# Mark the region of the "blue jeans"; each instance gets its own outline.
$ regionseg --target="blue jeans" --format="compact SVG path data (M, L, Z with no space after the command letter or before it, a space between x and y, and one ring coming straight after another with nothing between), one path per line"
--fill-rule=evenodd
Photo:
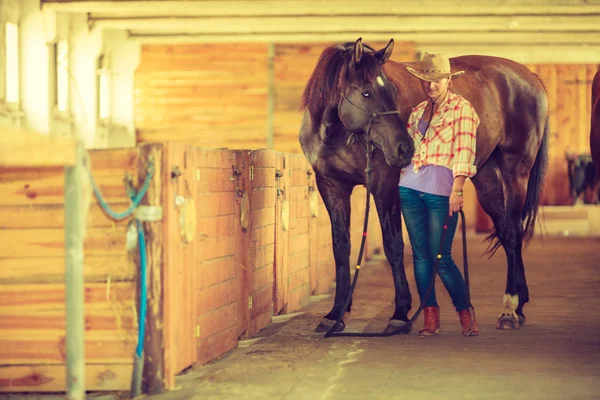
M422 302L433 278L433 266L438 254L444 223L449 212L449 197L425 193L404 187L399 187L401 211L409 236L412 248L415 278L420 298ZM445 242L442 249L438 273L452 300L453 304L457 311L468 309L469 305L466 299L465 284L461 273L452 258L451 252L452 244L458 221L458 213L454 213L449 222ZM434 287L424 306L438 306Z

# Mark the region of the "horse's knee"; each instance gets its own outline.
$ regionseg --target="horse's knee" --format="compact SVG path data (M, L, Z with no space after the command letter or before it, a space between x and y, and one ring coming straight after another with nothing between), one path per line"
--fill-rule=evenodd
M397 236L399 237L389 239L384 241L384 250L386 257L390 262L404 259L403 258L404 248L404 242L402 236Z

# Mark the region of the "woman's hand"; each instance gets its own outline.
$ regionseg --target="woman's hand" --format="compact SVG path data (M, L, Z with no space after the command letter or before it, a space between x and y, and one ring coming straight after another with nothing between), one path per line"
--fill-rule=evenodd
M452 216L454 212L458 212L462 209L464 202L464 197L461 195L463 194L459 195L454 191L452 191L449 200L449 215Z

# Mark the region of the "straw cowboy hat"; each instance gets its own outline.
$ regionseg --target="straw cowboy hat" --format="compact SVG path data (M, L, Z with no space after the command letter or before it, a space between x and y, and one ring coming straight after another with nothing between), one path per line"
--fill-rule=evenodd
M465 71L459 71L452 73L450 67L450 63L448 57L444 54L440 53L436 54L430 54L426 52L423 57L419 65L418 69L412 68L408 66L406 68L411 74L422 80L430 82L449 77L454 78L463 75Z

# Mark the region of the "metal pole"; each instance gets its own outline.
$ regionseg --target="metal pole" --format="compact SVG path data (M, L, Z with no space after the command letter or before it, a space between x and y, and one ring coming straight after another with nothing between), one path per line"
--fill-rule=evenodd
M67 386L66 399L71 400L85 400L85 347L84 334L85 330L84 311L84 274L83 270L84 248L84 243L87 215L91 194L89 180L84 163L85 151L82 143L78 143L75 166L65 168L65 204L64 208L65 218L65 268L66 332L66 382Z

